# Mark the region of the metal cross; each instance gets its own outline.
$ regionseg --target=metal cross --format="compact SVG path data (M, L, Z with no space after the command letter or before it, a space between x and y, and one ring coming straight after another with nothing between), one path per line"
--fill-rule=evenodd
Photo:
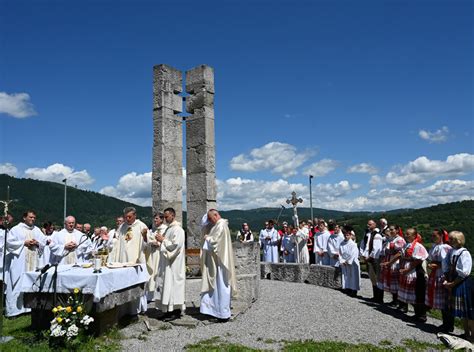
M287 199L286 202L288 204L292 204L294 212L293 221L294 219L295 226L299 226L299 223L297 213L297 204L303 202L303 200L302 198L298 198L296 197L296 193L294 190L292 193L292 197L291 199Z

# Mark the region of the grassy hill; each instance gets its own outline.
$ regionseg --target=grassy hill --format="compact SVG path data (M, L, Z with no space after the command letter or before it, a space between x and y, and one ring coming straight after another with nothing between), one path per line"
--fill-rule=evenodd
M438 205L420 209L401 209L384 212L347 212L313 208L314 217L329 219L334 219L341 224L352 224L359 237L363 232L368 220L372 218L377 220L382 217L386 217L391 223L400 225L404 229L415 225L424 238L425 242L429 243L432 230L437 227L463 231L466 236L467 248L474 248L474 200ZM38 225L47 220L52 221L57 224L62 224L63 218L63 208L64 184L28 179L20 179L1 174L0 179L0 199L5 199L7 186L10 185L10 198L19 200L11 205L11 211L18 222L21 218L22 213L28 208L35 209L38 213ZM152 212L151 207L142 207L95 192L68 187L68 206L67 213L75 215L79 223L89 222L93 225L114 226L114 218L120 214L125 207L132 205L136 207L139 216L146 224L151 223ZM280 223L286 221L290 223L293 212L291 208L258 208L260 209L221 211L222 216L229 220L230 227L235 232L243 222L249 223L251 229L257 233L262 227L265 220L277 218L281 210ZM311 213L309 208L299 208L298 213L300 219L309 219Z

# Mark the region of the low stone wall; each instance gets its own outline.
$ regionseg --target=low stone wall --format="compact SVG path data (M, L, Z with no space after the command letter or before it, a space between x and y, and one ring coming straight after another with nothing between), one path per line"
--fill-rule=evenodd
M260 282L260 249L257 242L244 244L239 242L234 242L233 246L235 257L235 266L237 282L237 287L238 291L237 295L233 301L233 303L240 305L242 310L246 310L254 302L258 299L260 288L259 286Z
M274 263L262 262L260 266L261 279L306 283L332 288L339 289L341 288L341 278L338 270L332 266L316 265L289 263Z

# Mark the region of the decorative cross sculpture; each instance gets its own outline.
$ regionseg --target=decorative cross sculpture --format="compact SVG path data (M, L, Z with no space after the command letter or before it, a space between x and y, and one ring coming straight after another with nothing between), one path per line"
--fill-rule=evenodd
M288 204L292 204L294 213L293 218L294 224L297 228L299 225L299 223L297 213L297 207L298 203L302 203L303 201L303 199L302 198L298 198L296 197L296 193L294 190L292 193L292 197L291 199L287 199L286 202Z

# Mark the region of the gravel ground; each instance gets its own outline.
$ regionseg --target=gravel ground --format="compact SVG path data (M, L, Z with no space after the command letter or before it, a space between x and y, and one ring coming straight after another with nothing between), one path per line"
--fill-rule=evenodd
M402 340L409 339L434 343L439 343L433 329L440 324L439 320L429 318L426 324L415 325L403 314L389 308L379 308L366 299L371 296L371 287L369 279L362 279L362 288L359 293L361 297L351 298L338 291L313 285L265 280L261 280L261 297L248 311L238 316L234 321L205 325L201 322L194 328L166 325L153 318L148 318L153 330L148 332L141 318L137 323L128 326L121 330L125 338L121 341L124 351L180 350L189 344L218 336L227 342L241 344L249 347L278 350L281 346L281 340L334 340L355 343L366 343L377 344L384 339L396 344L401 344ZM198 297L199 281L194 280L187 283L187 296L194 300ZM392 297L386 297L387 302Z

